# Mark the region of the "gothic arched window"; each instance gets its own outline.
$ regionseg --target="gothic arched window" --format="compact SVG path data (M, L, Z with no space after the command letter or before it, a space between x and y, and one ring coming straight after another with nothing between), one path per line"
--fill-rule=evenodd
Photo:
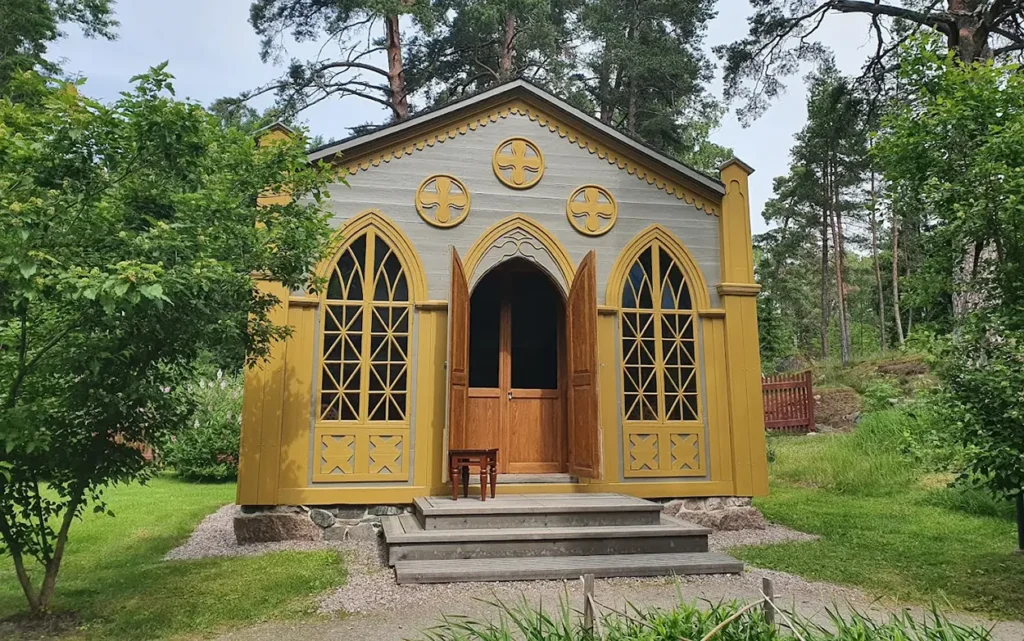
M318 418L320 422L395 423L408 422L409 402L409 362L412 304L407 276L395 249L372 227L349 241L330 271L323 310L320 352L322 357Z
M624 420L631 422L674 423L699 420L698 375L696 356L696 316L688 282L677 260L658 242L654 241L642 251L627 271L621 298L621 340Z

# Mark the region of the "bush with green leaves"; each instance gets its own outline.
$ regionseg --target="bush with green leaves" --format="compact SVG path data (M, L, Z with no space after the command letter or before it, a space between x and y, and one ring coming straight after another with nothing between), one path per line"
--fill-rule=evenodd
M237 478L240 440L243 378L241 374L226 374L219 369L214 375L202 375L194 382L187 385L185 390L194 405L192 422L173 434L163 449L163 460L181 477L190 481L227 481Z
M225 341L243 340L250 363L266 355L273 340L288 337L291 329L274 323L269 312L281 301L255 288L254 273L293 289L307 287L312 266L326 254L331 230L321 205L323 189L335 179L327 168L309 165L301 138L261 145L246 133L224 128L198 104L175 99L171 77L162 66L134 79L134 88L109 105L88 99L75 88L30 73L17 76L11 92L0 99L0 484L0 554L10 557L32 614L43 614L50 606L72 523L88 508L104 512L103 491L112 485L148 480L157 468L145 455L146 445L159 444L189 419L190 405L176 391L193 378L197 355ZM260 207L259 197L268 193L293 193L294 200Z
M970 485L982 485L997 495L1012 498L1024 491L1024 331L1011 328L1008 323L992 317L982 320L977 313L968 320L956 336L939 349L938 372L945 384L945 392L942 396L944 415L954 442L959 446L959 482Z
M883 171L892 208L919 212L927 219L927 233L919 242L928 252L915 271L921 284L915 295L922 299L950 301L956 329L938 351L936 373L946 389L944 407L956 442L963 448L962 480L979 482L996 494L1012 498L1024 492L1024 233L1024 77L1018 64L997 64L990 59L966 65L947 53L942 42L926 39L907 46L900 60L899 83L908 89L888 109L873 151Z

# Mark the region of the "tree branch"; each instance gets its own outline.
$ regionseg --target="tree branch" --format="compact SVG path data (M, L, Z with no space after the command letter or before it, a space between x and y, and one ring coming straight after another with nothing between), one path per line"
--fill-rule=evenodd
M903 19L926 26L932 26L946 34L955 28L955 24L950 16L936 13L927 13L910 9L860 0L832 0L832 8L841 13L863 13L873 15L882 15L890 17Z

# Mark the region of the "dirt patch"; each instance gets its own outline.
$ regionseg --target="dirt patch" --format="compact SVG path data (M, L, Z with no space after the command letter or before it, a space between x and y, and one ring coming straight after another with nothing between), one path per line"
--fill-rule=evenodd
M0 639L8 639L12 641L25 641L56 638L74 632L80 626L80 616L75 612L60 612L49 614L43 617L32 617L26 614L18 614L0 621Z
M847 387L836 387L834 388L818 388L814 390L816 404L815 411L815 418L820 431L849 431L855 424L857 419L862 412L863 406L861 398L854 389Z
M930 369L927 363L920 357L915 357L882 363L877 366L877 372L898 377L902 380L912 377L921 376L930 374Z

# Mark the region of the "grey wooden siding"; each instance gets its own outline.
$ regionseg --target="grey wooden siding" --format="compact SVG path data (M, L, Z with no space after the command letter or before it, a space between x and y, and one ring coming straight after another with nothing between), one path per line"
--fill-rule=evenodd
M513 214L524 214L543 226L564 245L576 265L591 248L597 250L599 303L603 303L610 270L623 247L641 231L653 223L664 225L684 243L696 260L710 289L711 306L717 307L720 301L714 286L720 282L719 220L584 150L525 117L512 115L499 121L415 153L348 177L350 189L338 184L331 189L330 205L337 224L367 209L378 209L396 223L409 236L425 267L430 299L447 299L449 283L448 245L454 245L463 257L486 228ZM471 210L466 220L454 228L440 229L430 226L419 217L414 206L414 193L424 178L435 173L448 173L460 179L472 194ZM491 159L498 142L516 135L527 137L539 146L545 158L546 169L540 184L526 191L506 188L493 174ZM570 225L565 212L566 200L575 188L586 183L597 183L609 189L620 205L617 223L609 233L596 238L580 234Z

